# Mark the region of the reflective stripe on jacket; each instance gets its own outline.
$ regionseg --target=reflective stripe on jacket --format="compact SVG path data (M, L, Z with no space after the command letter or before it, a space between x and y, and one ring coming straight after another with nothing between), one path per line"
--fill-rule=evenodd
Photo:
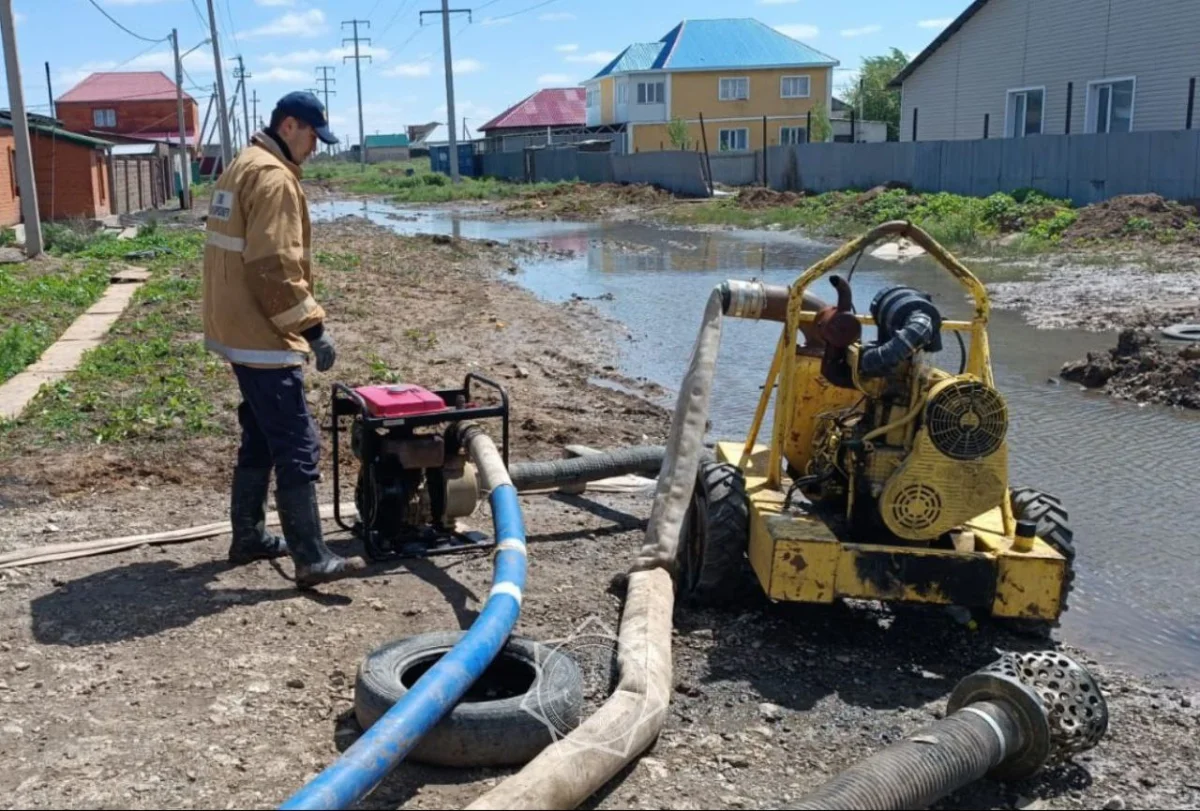
M310 349L301 333L323 322L326 314L314 298L311 262L311 227L306 196L300 183L301 169L286 158L276 142L264 132L257 133L216 183L208 213L203 286L205 346L234 363L262 367L302 366Z

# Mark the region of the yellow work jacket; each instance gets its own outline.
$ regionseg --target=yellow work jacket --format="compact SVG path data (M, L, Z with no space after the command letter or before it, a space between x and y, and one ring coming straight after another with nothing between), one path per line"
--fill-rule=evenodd
M323 322L326 314L315 300L311 264L311 227L306 196L301 185L301 168L287 159L274 138L260 131L226 170L217 183L209 206L203 276L205 347L238 365L271 368L303 365L311 348L301 333Z

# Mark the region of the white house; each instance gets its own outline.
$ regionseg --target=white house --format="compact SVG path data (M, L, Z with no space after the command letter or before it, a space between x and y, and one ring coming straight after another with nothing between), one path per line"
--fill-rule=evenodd
M1015 137L1048 134L1095 133L1185 129L1193 126L1197 78L1200 74L1200 0L976 0L891 82L902 90L901 140L943 140Z

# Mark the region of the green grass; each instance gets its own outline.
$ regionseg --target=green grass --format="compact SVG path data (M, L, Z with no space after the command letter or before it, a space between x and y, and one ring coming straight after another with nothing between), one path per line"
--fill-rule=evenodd
M794 204L760 208L743 208L735 198L677 208L673 216L680 221L695 224L718 224L749 228L772 226L803 229L821 235L844 238L859 234L864 229L891 220L911 220L926 230L941 243L956 249L975 247L1005 234L1019 234L1019 239L1005 249L1018 253L1031 253L1045 250L1057 244L1063 234L1076 220L1077 214L1068 201L1052 199L1032 190L1012 195L998 193L986 198L966 197L947 193L921 194L901 189L891 189L868 195L857 191L842 191L798 198Z
M0 429L9 433L19 430L34 444L68 441L108 443L131 439L170 439L213 432L219 429L213 392L227 383L227 372L219 359L205 351L198 336L202 334L200 257L203 249L204 232L160 229L131 241L93 240L77 254L98 261L134 250L165 249L171 252L139 262L152 270L152 279L142 287L103 345L86 354L77 370L63 380L42 389L20 420Z
M98 300L108 285L109 272L105 263L92 260L68 263L47 272L33 265L0 265L0 324L6 325L0 328L0 382L8 380L37 359L77 317Z
M430 171L428 159L405 162L364 165L344 162L332 162L317 164L305 170L306 179L323 182L338 190L358 194L373 194L389 196L396 203L444 203L465 200L492 200L534 195L546 192L562 184L557 183L521 184L487 178L461 177L459 185L454 185L446 175Z

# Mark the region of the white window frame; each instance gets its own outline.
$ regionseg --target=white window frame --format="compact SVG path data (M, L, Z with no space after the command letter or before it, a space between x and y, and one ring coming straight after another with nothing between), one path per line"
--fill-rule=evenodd
M117 117L115 108L102 108L93 109L93 125L98 128L102 127L113 128L117 127Z
M781 145L792 145L805 143L805 140L800 140L799 133L805 130L805 127L796 125L781 125L779 128L779 138L778 143ZM785 140L784 133L790 130L795 131L796 135L796 140Z
M1098 134L1094 120L1096 88L1102 85L1111 85L1116 83L1131 82L1133 86L1132 96L1130 106L1130 132L1134 132L1137 92L1137 76L1119 76L1117 77L1110 77L1089 81L1086 88L1087 95L1085 105L1085 134ZM1107 133L1111 133L1112 107L1110 90L1109 119Z
M746 101L750 99L750 80L748 76L731 76L729 77L720 77L718 80L718 97L719 101ZM726 82L745 82L745 96L740 96L734 95L726 96L724 90Z
M625 82L618 86L618 104L623 105L628 105L629 88L629 84Z
M1032 91L1040 91L1042 95L1042 110L1039 122L1039 128L1037 134L1044 134L1047 104L1047 86L1029 86L1031 87L1014 88L1006 91L1005 104L1005 128L1004 132L1006 138L1027 137L1023 132L1019 137L1013 128L1014 122L1010 113L1012 96L1020 94L1026 94Z
M640 106L649 106L665 104L666 94L666 83L664 79L640 81L637 83L638 87L637 99L636 104ZM661 87L661 93L651 93L648 89L644 95L647 101L642 101L643 96L642 87L651 88L655 86ZM656 100L649 100L653 96L662 96Z
M790 76L782 76L780 83L780 94L781 98L788 99L811 98L811 75L792 75ZM805 80L805 92L802 94L795 94L789 95L784 90L785 85L788 80Z
M747 127L739 127L735 128L721 128L718 132L718 152L742 152L749 151L749 135L750 129ZM727 149L722 148L723 137L725 133L740 133L745 133L744 141L745 145L743 148L734 147Z

